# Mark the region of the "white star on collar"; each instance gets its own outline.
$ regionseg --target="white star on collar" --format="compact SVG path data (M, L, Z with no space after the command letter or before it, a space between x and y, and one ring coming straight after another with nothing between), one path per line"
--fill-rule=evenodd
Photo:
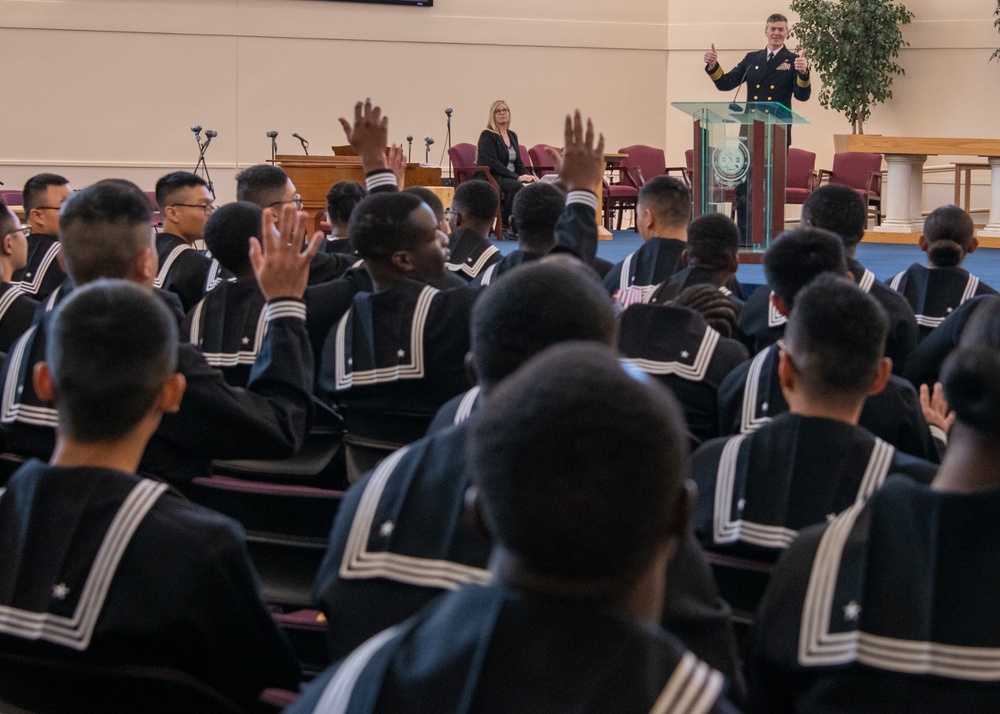
M681 358L686 359L688 359L690 355L689 351L685 350L680 353Z
M30 278L32 277L32 273L31 272L28 272L24 274L26 278Z
M397 352L397 356L400 358L402 358L406 355L405 350L401 349L400 348Z
M742 512L745 508L746 503L745 499L742 498L738 500L737 506L739 511Z
M52 596L59 600L64 600L69 593L71 589L64 583L59 583L59 584L52 586Z
M394 530L394 523L391 521L385 521L380 527L379 532L381 536L386 537L391 536Z
M244 345L248 345L250 340L249 341L249 337L244 336L241 340L242 344Z
M834 513L829 513L831 514L827 514L826 519L827 522L833 522L836 518L836 514Z
M843 608L844 618L847 621L858 621L861 610L861 607L856 601L852 600Z
M768 411L769 407L769 403L767 402L763 402L761 406L762 411L766 413Z

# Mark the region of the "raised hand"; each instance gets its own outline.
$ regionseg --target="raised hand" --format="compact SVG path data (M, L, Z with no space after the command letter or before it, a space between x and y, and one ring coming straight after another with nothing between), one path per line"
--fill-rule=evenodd
M388 165L393 171L396 177L398 190L402 190L405 186L405 175L407 163L404 156L402 148L393 143L388 152Z
M716 66L718 57L714 43L712 43L710 50L706 52L704 56L704 61L710 70Z
M605 142L603 134L599 135L596 147L594 143L594 129L591 119L586 120L586 133L580 111L576 110L573 116L567 115L565 120L564 147L560 175L568 190L587 190L596 193L600 192L604 169L604 152Z
M801 50L796 58L794 62L794 68L799 74L804 75L808 73L809 68L807 63L805 50Z
M919 400L925 419L929 425L936 425L947 433L956 420L955 412L949 410L947 402L944 396L942 384L938 382L934 384L933 391L925 384L920 385L919 394Z
M388 118L383 116L380 107L373 105L370 98L363 103L359 101L355 106L353 125L344 118L339 118L349 143L358 156L365 172L388 168L386 153L388 142Z
M265 237L261 240L255 237L250 239L250 259L260 290L267 300L282 298L302 299L307 285L311 260L318 250L323 238L322 232L316 232L306 247L306 225L309 215L303 211L297 211L293 205L286 204L282 207L275 223L275 210L271 208L264 209L262 216L261 236Z

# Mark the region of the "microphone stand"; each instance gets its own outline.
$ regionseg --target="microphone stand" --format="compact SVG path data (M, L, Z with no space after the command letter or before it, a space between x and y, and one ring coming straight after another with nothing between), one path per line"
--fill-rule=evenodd
M445 111L447 119L446 139L444 149L444 153L447 153L452 146L452 130L451 125L453 109L449 106ZM448 178L448 183L442 182L443 185L453 185L453 167L450 153L447 154L449 159L448 166L449 171Z
M412 151L413 135L407 135L406 139L408 143L408 150L407 159L408 163L412 161Z
M214 188L214 184L210 176L205 157L208 148L213 138L218 135L216 131L208 130L206 133L207 139L203 142L200 141L200 134L196 133L195 137L199 150L199 158L193 173L197 175L203 175L206 181L208 188L214 199L217 197Z

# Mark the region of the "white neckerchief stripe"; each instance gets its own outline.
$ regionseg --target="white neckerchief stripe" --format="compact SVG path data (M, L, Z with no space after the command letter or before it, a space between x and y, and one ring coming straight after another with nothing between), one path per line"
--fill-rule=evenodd
M72 618L46 613L31 612L8 606L0 606L0 631L24 639L47 641L81 651L89 646L96 624L118 565L135 531L158 499L169 487L165 484L143 479L131 491L118 510L105 535L88 575Z
M192 310L190 327L187 337L187 341L201 349L201 322L206 298L202 298Z
M871 271L867 269L864 269L862 276L858 282L858 286L863 292L868 293L870 292L876 280L875 274Z
M16 284L23 290L33 295L37 293L46 274L52 263L61 250L61 244L55 241L46 252L35 271L34 275L30 281L21 280Z
M191 246L186 244L182 244L173 248L162 263L153 284L154 287L162 289L168 274L173 264L182 253L187 250L194 250Z
M2 404L2 412L0 412L0 422L7 424L19 421L29 424L54 427L58 425L58 416L56 410L43 407L30 407L19 402L20 390L24 386L21 379L28 378L23 364L25 359L28 346L32 343L35 333L38 328L36 324L28 329L15 344L9 358L10 363L3 389Z
M364 669L379 650L395 637L402 629L402 625L397 625L375 635L361 645L345 659L324 689L322 694L313 711L324 714L346 714L353 691Z
M629 288L631 283L630 276L630 270L631 264L635 256L635 252L627 256L623 261L619 276L619 290L623 291Z
M490 284L499 264L500 263L495 263L487 268L482 274L481 281L481 286L486 286Z
M724 683L723 675L699 660L690 652L686 651L651 710L649 714L705 714L709 712L721 694Z
M470 417L477 399L481 391L481 387L477 385L468 390L460 401L453 422L456 425L460 424L465 421Z
M263 310L259 313L254 332L253 344L251 350L240 350L234 353L218 353L202 352L207 363L215 367L233 367L239 365L251 365L255 363L268 329L270 319L276 319L280 317L299 317L298 311L290 307L273 311ZM303 313L305 308L302 306Z
M704 380L721 335L710 326L705 329L701 342L693 360L690 365L680 361L659 361L641 358L625 358L630 362L634 364L646 373L654 375L674 375L687 380L697 382Z
M410 361L406 364L396 365L388 367L357 371L348 371L348 358L346 344L346 335L348 322L353 313L353 308L344 315L339 322L336 333L335 387L339 391L355 386L365 386L407 379L422 379L425 374L424 345L424 331L428 315L433 301L439 290L426 285L419 295L414 310L411 324L409 352Z
M775 346L771 345L760 352L751 362L745 384L741 414L740 433L752 432L771 421L771 416L756 416L757 399L760 387L760 379L768 356Z
M775 306L773 301L774 295L773 290L770 294L770 298L768 301L768 328L774 328L786 325L787 321L787 317L779 312Z
M22 288L16 285L12 284L10 288L0 297L0 320L2 320L8 310L20 296L25 294Z
M382 495L394 470L410 447L403 447L386 458L373 472L362 496L352 522L339 571L340 577L347 579L361 579L382 578L419 586L455 590L467 583L488 584L492 579L492 574L487 570L443 560L406 556L386 551L374 552L368 550L368 542L375 526L374 521Z
M500 252L495 246L489 245L483 251L475 262L470 265L466 263L457 264L455 263L446 263L446 267L454 272L462 272L471 277L476 277L483 268L486 262L494 255Z
M916 641L875 635L858 629L845 632L831 632L830 627L837 580L845 546L864 503L858 502L833 521L823 534L814 560L804 603L799 641L798 660L802 666L838 666L855 661L876 668L900 673L937 676L966 681L1000 682L1000 648L977 647L945 644L929 641Z
M62 286L58 286L52 293L49 297L45 304L44 312L49 312L53 310L57 302Z

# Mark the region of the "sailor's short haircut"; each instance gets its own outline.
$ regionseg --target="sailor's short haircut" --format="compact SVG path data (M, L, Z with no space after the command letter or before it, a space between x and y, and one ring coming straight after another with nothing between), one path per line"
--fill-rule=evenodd
M776 237L764 256L764 269L771 290L791 308L799 291L821 273L831 271L842 276L846 275L848 269L842 240L832 232L817 228L797 228L785 231Z
M0 240L8 234L18 229L20 225L6 203L0 197Z
M551 249L555 241L554 235L555 227L565 207L566 195L561 189L550 183L538 183L527 184L516 193L513 203L511 217L519 241L527 248L535 252L544 253Z
M280 167L268 164L258 164L245 169L236 176L237 186L237 200L255 203L262 208L266 208L277 202L282 200L287 186L288 176Z
M804 225L831 231L840 237L847 249L857 245L862 239L867 226L867 210L864 199L854 190L846 186L838 184L828 184L818 188L807 198L802 207L801 221Z
M342 223L347 223L353 210L366 194L364 187L354 181L341 181L332 186L326 196L327 212L331 222Z
M176 193L186 188L197 187L207 187L207 182L199 176L193 173L185 171L176 171L161 177L157 182L155 188L155 195L158 208L162 213L170 203Z
M867 394L878 373L879 362L884 355L888 331L888 314L877 301L858 287L852 280L827 272L819 276L800 292L788 321L785 338L792 358L803 381L815 396L838 397L862 397Z
M453 209L460 209L465 212L473 219L479 221L487 221L495 217L499 204L499 195L496 189L488 181L476 179L462 182L456 189L452 204Z
M75 290L56 308L48 322L45 358L52 376L60 426L70 438L89 443L113 441L127 435L152 407L162 386L175 370L177 357L177 325L164 303L147 289L124 280L98 280Z
M659 222L667 226L686 226L690 221L692 209L691 191L683 180L670 176L658 176L647 181L640 190L638 196L638 204L650 210L656 217Z
M438 195L423 185L404 188L403 192L413 194L422 200L431 210L439 223L445 219L445 211L443 203Z
M612 345L616 336L616 325L613 309L607 291L583 263L576 269L557 264L534 261L507 272L480 297L474 306L471 321L472 350L479 378L487 385L495 384L510 374L531 357L559 341L594 341Z
M39 207L44 196L50 186L63 186L69 183L68 179L60 175L52 173L40 173L29 178L24 185L22 192L22 207L26 217L33 208Z
M688 255L698 266L702 266L717 273L729 270L738 254L740 235L737 225L729 217L722 214L714 213L701 216L690 223L687 230Z
M671 512L683 482L687 447L680 408L669 391L638 370L626 371L614 349L592 343L559 344L538 355L491 392L486 405L473 416L468 453L474 480L482 492L485 519L500 544L521 558L536 573L572 579L624 578L636 572L671 534Z
M257 204L246 201L239 201L222 206L209 218L205 226L204 237L207 248L223 267L238 276L245 274L250 266L249 253L250 237L261 237L262 210Z
M352 214L349 224L349 238L359 255L366 260L388 260L391 255L400 250L413 250L422 236L411 218L417 209L430 210L416 194L404 192L393 193L378 193L370 195L360 202Z
M78 286L102 277L113 278L126 278L143 250L152 248L151 209L148 199L139 187L129 181L121 179L106 179L74 193L65 201L60 212L60 240L68 271Z

